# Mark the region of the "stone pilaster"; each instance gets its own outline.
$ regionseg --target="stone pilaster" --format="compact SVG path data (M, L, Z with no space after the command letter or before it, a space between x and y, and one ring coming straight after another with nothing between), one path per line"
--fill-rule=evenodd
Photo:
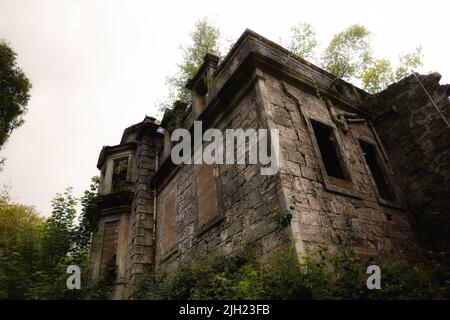
M135 164L135 192L133 201L129 227L129 238L128 243L129 249L128 253L127 272L130 286L133 286L141 275L146 272L153 270L155 246L154 241L154 193L149 186L149 182L154 175L156 164L156 158L161 145L161 139L157 138L153 132L145 131L140 137L136 151Z

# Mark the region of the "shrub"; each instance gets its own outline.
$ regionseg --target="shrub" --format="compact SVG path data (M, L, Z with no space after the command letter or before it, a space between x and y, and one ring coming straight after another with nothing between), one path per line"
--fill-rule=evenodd
M410 266L403 263L380 265L382 272L382 290L369 290L366 286L367 275L366 270L368 263L360 260L351 247L346 247L336 254L331 254L324 246L310 250L300 262L293 249L281 249L269 259L255 259L241 252L226 256L221 256L198 263L188 263L170 270L156 272L143 278L132 297L134 299L242 299L246 300L261 299L279 300L286 299L344 299L348 300L369 299L425 299L438 298L439 295L432 283L430 269L420 265Z

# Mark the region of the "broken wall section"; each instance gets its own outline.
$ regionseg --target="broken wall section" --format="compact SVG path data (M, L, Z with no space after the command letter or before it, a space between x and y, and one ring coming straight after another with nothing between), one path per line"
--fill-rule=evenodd
M384 91L370 98L367 102L367 107L373 115L372 122L388 155L396 180L404 195L406 203L417 219L419 228L429 248L450 248L450 238L448 234L450 230L450 216L448 212L450 205L450 128L448 124L450 120L450 85L440 85L441 74L436 73L426 75L412 75L389 87Z

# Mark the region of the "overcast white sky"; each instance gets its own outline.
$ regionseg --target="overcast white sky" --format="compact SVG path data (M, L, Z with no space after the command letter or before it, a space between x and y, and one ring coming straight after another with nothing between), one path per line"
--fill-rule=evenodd
M419 43L423 47L425 58L423 71L439 71L443 76L442 82L450 83L450 46L448 40L450 25L448 1L360 1L299 1L233 1L79 1L71 0L37 1L14 1L0 0L0 38L6 39L18 54L18 62L33 83L25 124L14 132L0 154L8 159L6 165L0 176L0 184L11 183L13 198L18 202L36 206L42 214L49 215L51 197L71 185L78 197L89 185L90 177L98 174L96 163L101 146L118 144L124 128L142 120L146 114L156 115L155 103L166 94L165 77L173 73L181 57L179 45L188 41L189 32L197 19L206 16L219 25L227 38L236 40L247 27L276 42L281 38L287 38L290 27L299 22L311 22L315 27L320 41L325 44L333 34L354 23L365 24L373 33L373 45L378 56L394 59L401 53L412 51Z

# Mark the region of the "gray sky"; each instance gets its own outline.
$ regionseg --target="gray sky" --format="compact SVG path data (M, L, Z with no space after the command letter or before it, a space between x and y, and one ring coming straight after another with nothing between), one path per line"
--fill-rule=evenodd
M72 0L36 1L14 1L0 0L0 38L6 39L18 54L18 62L33 83L25 124L14 132L0 155L8 159L5 168L0 174L0 184L11 183L13 200L37 207L42 214L49 215L51 197L71 185L78 197L88 187L90 177L97 174L96 163L101 146L118 144L124 127L142 121L146 114L156 115L155 103L166 95L165 77L173 73L182 56L178 46L188 41L189 32L197 19L206 16L220 26L226 38L235 41L245 29L249 28L276 42L288 37L290 27L300 22L312 23L322 44L326 44L332 35L351 24L360 23L368 27L373 33L373 45L378 56L396 59L398 54L413 51L418 44L422 45L425 56L423 72L438 71L444 76L442 82L450 82L449 46L447 36L449 28L449 2L444 0L408 1L314 1L173 1L76 1Z

